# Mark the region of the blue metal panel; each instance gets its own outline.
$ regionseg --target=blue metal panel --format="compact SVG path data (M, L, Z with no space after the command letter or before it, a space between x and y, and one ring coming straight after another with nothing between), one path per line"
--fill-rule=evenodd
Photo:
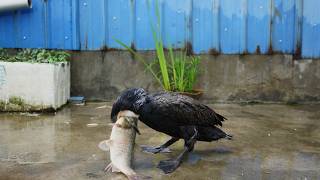
M108 1L107 10L108 17L107 18L107 29L108 33L107 40L107 46L110 48L122 48L122 46L117 43L116 43L115 39L119 40L129 46L130 46L133 41L133 37L134 33L133 28L134 28L133 23L134 19L134 1L130 0L119 0L117 1Z
M136 48L139 50L150 50L154 49L154 42L152 34L152 30L151 25L155 27L156 31L157 30L161 29L161 24L157 24L156 9L155 3L156 1L155 0L151 1L147 0L138 0L136 1L135 2L135 7L136 11L135 12L135 40L134 40ZM161 5L159 5L159 11L162 12Z
M163 1L162 6L162 35L165 47L169 47L170 46L174 48L180 48L184 47L186 42L190 40L189 33L190 28L188 28L191 10L191 5L192 1L190 0L173 0L169 1Z
M17 29L16 17L13 12L8 12L4 13L0 13L0 47L3 48L13 48L17 47L16 39Z
M295 0L295 19L294 26L295 31L294 38L294 54L301 56L301 51L302 33L303 15L302 10L303 4L303 0Z
M72 4L71 3L72 13L72 25L71 23L72 29L72 46L74 50L76 50L80 49L80 28L78 20L79 14L79 1L77 0L71 0Z
M195 53L203 53L208 51L208 50L213 48L214 31L213 27L214 19L215 18L213 15L214 1L212 0L204 0L200 1L193 1L193 12L192 17L193 27L192 25L193 31L193 49Z
M5 44L7 44L9 48L12 45L16 45L11 48L37 48L46 47L45 34L45 28L44 19L45 15L44 10L44 5L42 0L33 0L34 7L32 9L28 9L16 11L12 14L13 18L5 17L3 23L8 23L8 28L6 32L2 35L7 38L10 42ZM10 34L12 35L9 39L8 36ZM8 31L12 29L12 32Z
M295 28L295 0L275 0L274 3L273 15L272 34L272 44L273 50L279 52L292 53L294 52L294 48L295 42L294 44Z
M220 22L219 23L220 16L219 18L220 7L219 0L213 0L214 2L212 16L213 14L213 33L212 38L213 36L212 45L212 49L211 53L215 53L220 52L220 30L219 26Z
M32 9L29 9L18 11L17 16L17 23L19 24L18 29L18 33L16 34L16 38L18 43L18 47L21 48L37 48L46 47L45 25L44 21L45 17L44 5L45 5L42 0L34 0L32 5L34 5Z
M150 26L152 24L159 30L158 34L162 36L165 47L182 48L190 42L195 53L223 53L227 54L250 53L268 53L272 51L300 55L307 58L311 57L320 58L320 12L318 8L320 4L318 0L233 0L112 0L33 0L33 8L31 9L4 13L0 13L0 47L11 48L40 48L96 50L107 48L123 48L113 40L118 39L128 45L132 44L139 50L154 50L154 42ZM157 27L157 22L155 6L155 2L159 2L161 21Z
M80 34L80 48L84 50L88 49L93 50L101 49L101 48L105 47L106 43L107 24L106 23L106 1L104 0L80 0L79 3L79 12Z
M76 49L76 47L74 47L73 40L77 38L76 34L73 34L73 28L78 28L75 26L73 26L73 21L72 14L73 16L72 1L70 0L61 0L59 1L47 1L48 5L47 9L48 20L47 18L48 28L48 48L55 49Z
M221 52L223 53L230 54L234 54L241 53L245 51L245 40L246 42L245 35L245 30L246 18L245 14L246 10L245 4L246 5L245 0L236 0L238 1L230 0L221 0L220 3L220 44Z
M320 57L320 13L319 9L320 5L320 1L316 0L307 0L309 1L304 1L303 8L303 20L302 41L302 56L307 57Z
M250 53L267 53L270 45L270 32L271 26L270 28L271 20L271 4L272 0L248 0L248 16L247 23L248 21L247 30L247 51Z

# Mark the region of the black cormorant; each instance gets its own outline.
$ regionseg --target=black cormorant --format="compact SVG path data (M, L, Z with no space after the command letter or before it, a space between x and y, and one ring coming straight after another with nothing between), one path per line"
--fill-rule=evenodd
M142 147L144 152L157 153L166 151L168 147L180 139L185 140L185 146L184 150L176 159L160 161L157 167L161 169L166 173L172 173L180 164L185 154L193 150L196 141L204 141L209 142L224 138L231 139L232 136L227 134L217 127L216 126L222 126L222 123L226 118L216 112L207 106L187 96L172 92L160 92L152 94L148 94L143 88L132 88L122 92L113 105L111 113L111 120L114 122L118 112L125 110L129 110L134 112L139 115L139 120L154 130L164 133L170 136L172 138L162 145L157 147Z

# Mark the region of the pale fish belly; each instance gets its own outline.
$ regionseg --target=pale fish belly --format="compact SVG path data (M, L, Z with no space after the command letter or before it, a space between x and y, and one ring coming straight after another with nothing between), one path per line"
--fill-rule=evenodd
M110 147L110 157L113 166L128 176L136 174L132 168L131 169L131 164L133 156L136 132L133 128L127 129L120 128L115 125L112 130L112 132L110 138L112 140L112 144Z

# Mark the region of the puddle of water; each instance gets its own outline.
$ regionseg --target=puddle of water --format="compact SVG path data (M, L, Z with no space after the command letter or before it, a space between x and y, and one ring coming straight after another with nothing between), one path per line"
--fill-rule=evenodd
M229 105L214 105L216 111L224 115L228 118L223 127L225 131L234 135L233 141L223 140L211 143L197 142L195 150L186 157L185 161L177 171L169 175L164 175L156 166L160 160L176 157L183 149L183 142L179 141L171 147L172 153L168 154L146 154L141 152L138 145L146 144L156 146L166 141L169 137L163 134L154 131L141 123L139 124L142 135L137 136L137 145L135 149L134 167L138 173L151 176L155 179L294 179L320 179L320 173L320 120L319 106L253 105L249 106ZM0 179L102 179L124 179L124 176L117 174L105 174L102 169L109 163L108 153L100 150L97 146L100 141L109 138L112 125L109 120L110 114L110 103L89 103L84 106L78 106L72 105L68 106L56 114L27 115L23 114L0 114Z

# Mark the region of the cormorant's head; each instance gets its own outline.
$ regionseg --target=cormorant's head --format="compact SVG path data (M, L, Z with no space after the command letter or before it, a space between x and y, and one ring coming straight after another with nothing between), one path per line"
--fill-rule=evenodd
M132 88L126 90L121 93L112 106L111 117L112 122L115 122L118 112L122 111L123 110L129 110L135 112L136 114L142 104L145 96L147 95L147 92L142 88Z

